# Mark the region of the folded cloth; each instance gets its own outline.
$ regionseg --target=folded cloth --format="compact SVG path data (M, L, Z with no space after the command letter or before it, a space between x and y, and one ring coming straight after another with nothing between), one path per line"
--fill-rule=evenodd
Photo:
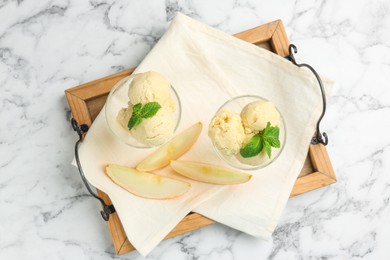
M111 163L133 167L155 149L136 149L121 143L110 131L106 122L103 109L91 126L80 148L80 159L86 177L94 186L108 194L114 204L129 240L140 253L145 256L180 222L187 213L194 210L217 221L257 236L268 238L275 227L295 180L298 175L306 156L309 142L315 128L315 123L320 114L321 106L321 98L317 82L311 73L270 52L202 24L178 13L172 22L167 31L138 67L135 73L153 70L163 74L176 89L182 104L182 117L178 132L201 120L205 126L197 143L180 159L204 162L227 166L216 154L207 135L207 127L214 114L223 103L233 97L246 94L260 95L276 104L286 121L287 133L285 148L279 158L271 165L261 170L251 171L254 176L249 183L233 186L214 185L193 181L177 175L168 167L154 172L161 175L170 176L191 182L192 188L181 197L166 201L145 199L132 195L115 184L104 174L104 165ZM325 85L331 85L326 80Z

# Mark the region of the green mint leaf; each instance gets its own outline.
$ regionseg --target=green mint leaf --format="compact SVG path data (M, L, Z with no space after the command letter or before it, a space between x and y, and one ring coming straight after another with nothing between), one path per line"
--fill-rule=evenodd
M280 145L280 140L278 139L269 138L265 138L266 141L267 139L267 141L271 146L276 148L280 148L281 144Z
M133 114L130 119L128 123L128 126L129 130L130 130L141 123L142 122L142 118L137 115L135 115Z
M137 103L137 104L133 106L133 109L131 118L129 120L128 125L128 129L130 130L141 123L142 121L142 119L140 115L141 110L142 106L142 104L141 103Z
M277 148L280 148L279 131L279 127L275 126L273 128L270 124L270 122L268 122L266 127L262 132L264 140L270 144L270 146Z
M159 103L155 102L148 102L150 103L146 103L143 107L141 103L137 103L137 104L133 106L133 110L131 118L129 119L128 126L129 130L130 130L135 127L141 123L143 118L149 118L154 116L162 106Z
M161 105L157 102L149 102L143 106L141 110L140 115L143 118L150 118L154 116L158 111L161 107Z
M270 123L271 122L268 122L266 127L263 131L264 136L270 136L274 138L278 138L279 136L279 127L275 126L271 126Z
M255 156L259 154L263 148L263 144L261 135L259 134L255 135L254 135L244 147L240 149L240 153L242 157L247 158Z
M133 106L133 110L132 114L135 115L139 115L141 111L142 105L141 103L137 103L137 104Z
M263 143L264 148L269 158L271 158L271 145L268 141L264 140Z

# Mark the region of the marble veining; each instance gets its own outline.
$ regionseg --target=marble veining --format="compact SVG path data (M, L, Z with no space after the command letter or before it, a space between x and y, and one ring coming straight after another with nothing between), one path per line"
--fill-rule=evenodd
M298 46L297 62L307 62L336 81L322 128L330 137L328 148L338 179L336 184L290 199L271 241L262 241L222 225L216 224L163 242L146 258L159 260L170 259L390 259L390 137L390 3L384 0L366 1L280 1L231 0L203 1L176 0L156 1L95 0L86 1L66 0L5 0L0 2L0 147L0 259L144 259L136 252L120 257L115 255L107 229L98 212L98 203L88 195L75 169L70 165L73 155L73 145L77 138L69 124L69 109L63 94L66 89L137 65L160 38L177 11L229 33L235 33L277 19L282 19L291 42Z

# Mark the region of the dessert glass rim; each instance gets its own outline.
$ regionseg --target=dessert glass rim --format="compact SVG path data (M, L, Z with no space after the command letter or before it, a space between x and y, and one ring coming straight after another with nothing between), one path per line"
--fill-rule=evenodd
M134 73L123 78L116 83L112 88L109 93L104 106L104 110L106 122L110 130L118 140L123 143L132 147L142 149L156 148L166 143L171 139L178 128L179 124L180 124L182 112L181 103L178 93L171 83L169 83L171 91L173 92L172 98L176 101L177 107L177 114L178 112L177 118L173 132L172 136L165 142L157 146L150 146L144 145L138 141L136 141L140 144L133 144L125 141L122 136L119 135L112 127L109 119L110 115L109 107L111 99L114 93L120 88L125 85L125 83L132 79L138 75L145 72L141 72L137 73ZM118 109L117 113L120 111ZM132 136L131 138L135 140Z
M248 94L244 95L236 96L230 99L225 102L219 107L214 115L214 117L221 111L225 108L226 105L230 104L235 101L246 98L250 99L250 98L264 101L268 102L272 102L280 116L280 125L284 126L278 128L283 130L283 139L281 145L277 154L273 157L263 164L257 165L251 165L240 162L240 164L234 163L230 161L221 153L212 140L211 141L214 149L220 159L221 159L229 165L235 168L242 170L256 170L264 168L272 163L277 160L280 155L283 151L286 143L287 135L286 123L283 115L275 103L261 96L252 94ZM234 154L229 157L235 156ZM251 102L256 101L254 100ZM248 104L248 103L243 106Z

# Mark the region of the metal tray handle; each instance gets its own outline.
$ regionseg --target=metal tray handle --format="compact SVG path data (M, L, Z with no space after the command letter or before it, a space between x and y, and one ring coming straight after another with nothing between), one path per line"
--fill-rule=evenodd
M321 90L323 109L321 114L317 122L316 127L316 135L312 138L311 143L314 144L318 144L320 143L326 146L328 143L328 137L326 133L324 131L321 135L320 126L320 124L325 114L326 110L326 99L325 90L321 79L317 72L314 69L314 68L309 65L304 63L300 64L297 63L294 56L297 52L297 48L294 44L290 44L289 47L289 55L285 57L285 58L289 60L295 65L299 67L305 67L309 69L315 76L319 84Z
M99 200L102 205L102 210L100 211L102 218L106 221L110 220L109 219L110 215L116 211L113 205L107 205L104 200L95 193L91 188L83 172L79 157L79 153L78 152L79 146L82 141L83 137L83 134L87 132L89 129L88 125L85 124L79 125L77 121L73 118L72 117L71 122L73 130L77 132L79 139L76 143L75 146L75 156L78 169L81 177L88 191L92 196L98 200Z

